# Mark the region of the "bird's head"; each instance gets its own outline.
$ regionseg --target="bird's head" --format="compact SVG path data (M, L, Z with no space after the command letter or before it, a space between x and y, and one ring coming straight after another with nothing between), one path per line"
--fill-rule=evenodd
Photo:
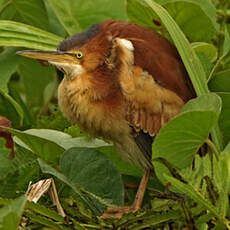
M95 98L102 97L112 93L112 90L119 88L119 83L118 78L121 71L122 65L126 63L133 64L133 50L134 48L131 42L127 40L118 38L116 34L112 32L108 29L109 25L109 21L106 23L95 24L85 31L72 36L62 41L58 46L57 51L48 51L28 50L20 51L16 54L31 58L46 61L53 65L63 72L65 76L65 82L74 82L74 89L78 88L84 92L89 88Z
M123 46L132 51L133 49L132 43L127 40L121 39L116 38L109 32L100 24L95 24L85 31L72 36L62 41L58 46L57 51L49 51L29 50L25 50L17 52L17 54L27 57L40 60L46 61L51 64L55 66L64 73L67 78L74 78L84 73L91 73L95 71L97 72L97 75L105 75L106 69L111 70L112 73L117 66L118 66L122 55L120 51L116 51L119 46ZM105 71L104 73L100 72L101 71Z

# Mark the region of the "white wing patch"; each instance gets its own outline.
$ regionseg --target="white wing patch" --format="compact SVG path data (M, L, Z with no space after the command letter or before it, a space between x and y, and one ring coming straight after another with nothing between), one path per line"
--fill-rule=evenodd
M121 45L122 45L130 51L134 51L134 47L131 41L130 41L126 39L121 39L117 40L119 41Z

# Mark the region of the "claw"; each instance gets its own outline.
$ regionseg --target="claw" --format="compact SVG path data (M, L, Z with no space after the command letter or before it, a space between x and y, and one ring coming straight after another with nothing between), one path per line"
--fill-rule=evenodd
M101 218L103 219L110 218L114 218L118 219L122 218L123 215L128 213L132 212L134 213L138 211L140 209L138 209L132 205L133 206L121 207L113 207L109 208L102 214Z

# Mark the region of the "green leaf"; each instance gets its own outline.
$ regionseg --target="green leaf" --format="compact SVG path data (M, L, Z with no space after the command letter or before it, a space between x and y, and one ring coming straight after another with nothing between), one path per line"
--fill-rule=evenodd
M210 62L214 62L217 58L218 54L217 48L213 45L209 43L201 42L195 42L191 44L192 48L194 49L197 54L202 54L206 56Z
M43 1L41 0L1 0L0 3L0 19L17 21L20 22L35 26L36 27L47 30L48 28L48 20L45 9Z
M229 204L228 193L229 189L230 175L230 151L228 152L224 152L220 154L220 160L218 161L217 162L214 158L213 166L214 164L214 170L213 168L214 174L214 182L218 189L218 192L219 196L217 201L217 205L216 205L219 211L219 214L224 218L225 218Z
M0 182L1 186L0 187L0 196L3 197L10 198L14 198L18 197L19 194L24 194L28 187L28 184L32 181L38 181L40 178L40 168L38 164L36 155L31 153L31 152L19 146L16 146L15 151L15 156L11 161L11 167Z
M3 230L7 230L5 229L12 230L16 230L18 227L23 211L26 201L26 196L22 196L18 198L14 200L13 200L8 204L2 208L0 210L0 229Z
M4 128L12 134L19 138L24 144L20 143L21 146L27 148L46 161L54 164L58 162L61 154L64 152L64 149L60 146L52 141L47 140L47 139L30 134L25 132L10 128Z
M94 23L98 23L107 19L113 19L126 20L125 9L125 0L118 0L114 1L108 0L96 0L92 1L78 0L73 1L69 0L58 0L60 1L52 0L48 0L49 4L57 16L60 22L69 34L71 35L81 31L82 30L86 29Z
M35 213L39 214L54 220L59 222L64 223L64 218L56 212L54 210L50 209L43 205L37 203L31 202L28 201L26 204L26 209L28 209L34 212Z
M222 56L224 57L229 53L230 49L230 34L227 28L227 25L225 28L225 36L223 48L223 52Z
M222 102L220 97L217 94L213 93L208 93L210 94L205 94L189 101L186 103L182 110L182 112L193 111L212 111L219 115L221 111Z
M131 229L135 230L148 229L159 229L157 228L151 228L154 226L159 226L159 224L171 222L173 222L179 219L180 218L182 218L178 212L172 211L170 209L170 211L159 213L154 213L153 215L149 215L143 218L143 220L139 222L137 220L130 230Z
M165 179L169 182L170 182L173 187L174 187L180 192L186 195L192 199L196 202L201 205L206 209L208 210L223 223L225 223L225 219L220 215L218 209L210 203L210 201L206 199L205 198L201 193L194 189L192 185L188 184L186 184L172 177L165 174L164 175Z
M191 45L195 51L205 71L207 77L210 73L212 69L212 63L216 60L218 55L217 48L213 45L209 43L201 42L195 42L191 44Z
M32 212L27 212L27 211L23 214L31 220L33 228L34 226L33 222L34 223L43 225L42 226L42 229L45 230L63 230L67 229L60 224L61 223L56 222L51 219L45 217L37 214L35 214ZM39 226L40 229L40 225Z
M103 153L111 159L120 173L126 175L137 176L139 177L143 175L143 171L137 166L133 164L129 163L129 162L122 159L119 153L115 148L114 146L103 146L105 147L100 147L96 149Z
M50 33L51 32L57 35L62 37L66 37L66 32L64 28L60 23L58 19L48 2L49 1L44 1L45 6L46 8L48 19L50 29Z
M224 58L226 57L230 50L230 29L229 31L226 25L225 30L225 35L223 47L222 54L218 59L216 63L212 69L212 70L208 77L208 81L210 81L213 77L217 69L221 63Z
M155 167L157 175L162 179L163 172L166 172L168 170L160 163L154 161L154 159L161 157L165 159L174 166L181 169L185 168L190 166L196 153L206 140L212 128L217 121L219 115L221 111L221 98L217 95L213 93L208 93L210 94L205 94L197 98L190 100L184 107L181 114L172 120L166 125L161 129L159 133L155 139L153 144L153 163Z
M8 173L9 174L12 167L12 160L9 159L10 151L10 150L5 147L5 142L1 137L0 139L0 180L1 180L7 177Z
M18 70L19 73L22 78L23 84L25 88L25 94L27 107L33 112L37 114L39 113L43 106L48 98L44 99L44 91L48 85L50 83L55 81L55 76L56 72L54 68L51 66L47 66L41 67L41 66L36 60L32 60L27 58L22 58L19 65Z
M152 10L152 9L145 4L139 0L127 0L127 5L126 7L128 16L131 21L141 26L155 29L156 30L161 28L161 25L160 20L157 16ZM157 25L155 24L157 21Z
M43 173L47 173L52 175L56 177L67 185L73 189L73 190L82 200L96 215L100 215L101 213L101 211L99 207L93 203L91 199L87 199L89 198L84 194L81 192L81 188L75 184L71 183L65 175L59 172L46 163L40 159L38 159L39 164ZM100 201L101 199L95 195L94 198L95 198ZM89 195L91 194L86 194Z
M21 56L15 55L15 54L18 49L14 48L7 48L1 53L0 54L0 67L1 65L0 73L1 79L0 84L0 88L3 92L8 93L8 87L7 85L10 78L13 73L15 73L17 68L20 57Z
M23 118L24 116L23 111L19 104L11 97L0 89L0 114L6 117L12 122L13 126L21 126L23 122Z
M163 6L168 12L185 34L191 41L210 41L218 27L218 25L216 22L216 10L214 6L207 0L200 1L194 0L156 0L155 2ZM159 22L159 16L157 12L151 12L150 8L142 1L138 0L127 0L127 9L128 15L130 19L140 25L152 28L160 29L160 24L155 25L154 20ZM196 31L196 33L193 32Z
M199 148L203 145L205 141L208 137L212 127L216 124L218 116L215 112L211 111L191 111L189 112L185 112L176 117L161 129L155 140L153 144L153 161L157 175L161 180L163 173L168 171L165 166L158 162L155 162L154 159L161 157L165 159L175 167L180 169L185 168L191 165L193 159Z
M230 92L230 69L223 71L215 74L209 82L209 84L208 84L211 91L218 92Z
M145 1L148 5L160 18L164 24L174 42L175 45L181 57L189 75L196 92L198 96L205 94L209 92L208 85L207 87L205 72L195 52L191 47L188 41L183 33L179 27L164 8L150 0L145 0ZM216 125L213 130L212 133L212 137L216 146L218 150L222 149L222 142L221 138L219 134L219 129Z
M109 203L122 206L124 201L124 188L120 174L115 167L112 161L106 156L100 152L94 149L88 148L72 148L65 151L60 161L60 167L62 172L68 179L71 183L75 185L79 185L89 192L101 197Z
M23 132L35 136L39 138L42 138L48 141L54 142L55 143L61 147L66 150L73 147L80 147L97 148L105 146L111 146L111 144L109 144L99 139L95 139L87 137L81 137L73 138L69 135L60 131L48 129L30 129Z
M0 20L0 46L13 46L44 50L56 50L56 48L59 42L64 39L53 34L35 27L31 26L21 23L10 21L4 20Z
M209 0L198 1L196 0L179 0L181 1L175 0L177 1L169 1L163 5L185 34L191 41L210 41L212 37L213 37L215 33L215 29L217 28L217 24L215 21L216 16L215 11L215 7L211 4Z
M123 174L137 176L141 176L143 173L138 167L122 159L119 154L112 145L105 142L103 140L90 138L85 136L73 138L69 135L65 133L56 130L46 129L30 129L23 132L39 137L40 137L49 141L51 141L55 143L61 147L66 150L70 148L77 147L81 147L94 148L98 150L107 156L111 159L112 159L117 169ZM17 143L23 146L25 146L21 143L17 141Z
M230 118L229 120L230 114L230 92L228 93L223 93L221 92L217 94L221 97L222 101L222 110L220 115L219 122L220 129L222 133L224 142L224 146L225 146L229 143L230 139L230 134L229 129L230 131Z

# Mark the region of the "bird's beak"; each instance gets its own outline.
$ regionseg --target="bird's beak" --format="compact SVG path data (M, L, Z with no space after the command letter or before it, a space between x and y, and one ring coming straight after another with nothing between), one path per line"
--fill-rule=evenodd
M18 51L17 54L23 56L31 58L40 60L47 61L51 63L64 64L64 63L68 64L72 63L76 63L76 58L75 54L61 51L48 51L30 50L25 50L21 51Z

